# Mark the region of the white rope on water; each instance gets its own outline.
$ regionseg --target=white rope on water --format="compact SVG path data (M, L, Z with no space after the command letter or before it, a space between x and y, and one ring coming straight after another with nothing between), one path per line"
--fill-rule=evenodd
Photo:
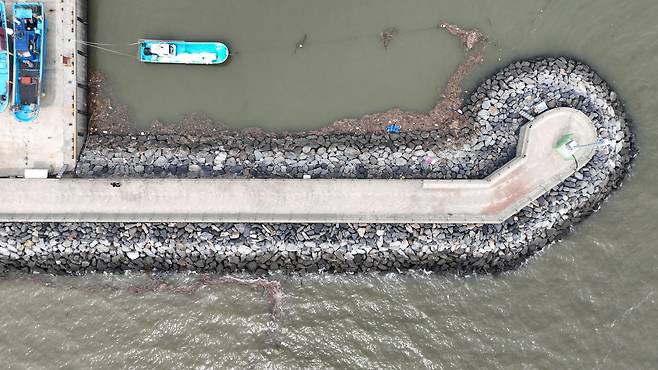
M138 58L134 55L133 55L123 52L105 47L106 46L115 46L115 44L107 44L90 42L79 40L75 40L78 42L89 47L95 48L104 51L115 54L137 59ZM131 45L136 45L139 43L135 43L133 44L128 44Z
M107 43L104 43L88 41L77 39L76 41L80 43L87 44L91 44L103 46L132 46L140 44L137 42L125 44Z

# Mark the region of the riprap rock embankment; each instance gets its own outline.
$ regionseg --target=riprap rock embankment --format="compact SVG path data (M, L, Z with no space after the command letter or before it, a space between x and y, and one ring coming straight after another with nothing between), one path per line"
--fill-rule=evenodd
M277 270L292 271L391 271L414 268L434 271L469 272L497 271L515 267L529 256L556 240L573 225L592 212L619 185L628 171L635 152L632 133L622 104L608 84L587 66L579 62L562 58L539 58L511 64L484 82L471 96L462 112L472 125L459 140L441 136L438 132L404 132L398 135L318 135L306 137L240 136L196 140L174 135L91 135L76 172L81 177L268 177L301 178L306 174L316 178L483 178L514 156L520 126L526 123L536 108L572 107L585 113L596 124L599 140L594 158L583 168L505 222L497 225L381 224L152 224L65 223L0 224L0 269L58 273L137 270L181 271L186 270L228 272L243 270L261 272Z

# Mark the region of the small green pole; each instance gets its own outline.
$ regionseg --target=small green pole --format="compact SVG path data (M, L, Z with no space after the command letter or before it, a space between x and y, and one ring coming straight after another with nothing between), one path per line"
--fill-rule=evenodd
M574 135L571 133L567 133L569 134L564 135L556 142L555 149L563 158L568 159L574 159L574 155L577 144L573 138Z

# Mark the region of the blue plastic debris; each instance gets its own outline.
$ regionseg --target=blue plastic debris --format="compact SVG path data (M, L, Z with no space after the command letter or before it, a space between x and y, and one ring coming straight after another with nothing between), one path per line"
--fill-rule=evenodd
M400 133L401 129L401 126L396 124L393 124L386 126L386 131L389 133Z

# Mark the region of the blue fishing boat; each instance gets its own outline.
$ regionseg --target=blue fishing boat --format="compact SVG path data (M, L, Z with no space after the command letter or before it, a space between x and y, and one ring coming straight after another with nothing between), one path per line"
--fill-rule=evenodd
M193 64L220 64L225 62L228 58L229 54L229 50L227 46L220 42L192 42L180 41L158 40L139 40L139 47L140 58L141 62L154 63Z
M16 119L22 122L31 122L35 120L39 112L43 77L46 46L46 23L43 3L15 3L13 8L14 24L14 73L13 112Z
M9 101L10 64L7 29L6 7L4 2L0 1L0 112L3 112L7 108Z

